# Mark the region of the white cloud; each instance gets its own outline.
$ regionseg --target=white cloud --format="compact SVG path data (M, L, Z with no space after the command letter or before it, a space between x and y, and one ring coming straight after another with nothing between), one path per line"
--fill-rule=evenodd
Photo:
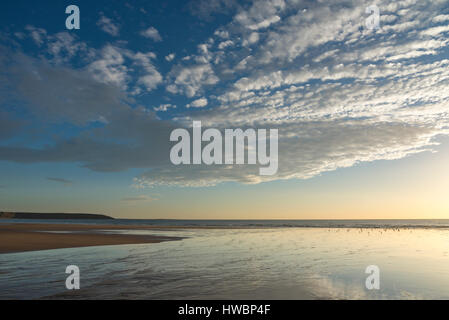
M248 38L243 41L243 46L247 46L253 44L254 44L259 41L259 33L255 32L252 32L249 36Z
M26 29L29 32L31 37L35 43L39 46L40 46L44 43L44 39L45 39L47 35L47 31L46 30L41 28L37 28L33 26L26 26L25 30Z
M437 16L432 19L433 21L438 23L443 22L449 21L449 15L439 15Z
M67 32L60 32L56 34L48 34L46 30L41 28L37 28L29 25L25 27L35 44L46 50L48 54L52 56L53 62L58 64L65 63L78 54L82 53L88 56L92 53L84 42L78 40L77 36Z
M151 61L156 57L154 53L150 52L146 53L136 52L109 45L102 49L100 57L91 63L88 67L88 69L96 80L108 84L113 84L126 91L130 88L130 83L134 78L135 82L132 86L131 93L138 94L142 92L142 87L146 91L150 91L154 89L162 82L163 78ZM137 71L132 71L130 65L138 67Z
M126 83L128 79L127 73L128 69L124 63L125 59L120 49L109 45L102 49L101 59L96 60L89 65L88 69L93 75L95 79L101 82L108 84L113 84L125 90L126 90L127 84Z
M221 42L218 46L219 49L221 50L229 46L235 45L234 44L234 42L230 40L225 41Z
M227 31L221 30L217 30L214 32L214 36L215 35L223 39L225 39L229 38L229 32Z
M119 26L112 21L113 20L107 17L102 13L101 12L100 18L97 23L98 26L105 32L114 37L119 35Z
M234 18L235 21L245 27L251 30L256 30L269 27L271 25L276 23L280 21L281 19L278 14L285 8L285 2L282 0L263 0L261 1L255 1L249 10L245 10L238 13Z
M441 33L448 32L449 30L449 26L438 26L440 27L435 27L424 30L421 33L424 35L436 36L440 34Z
M192 107L197 108L201 108L207 106L208 102L209 101L205 98L201 98L196 100L195 100L191 102L191 103L187 105L187 108Z
M165 112L172 108L176 108L176 105L168 104L163 104L159 105L160 106L154 108L154 111L159 112L157 111L161 112Z
M151 52L145 54L140 52L133 54L128 52L128 56L132 59L134 64L139 65L137 66L142 67L144 72L138 77L137 83L143 85L148 92L154 89L162 82L163 78L161 74L157 70L155 66L151 63L151 59L154 59L156 56Z
M270 26L270 25L280 21L282 19L278 16L272 16L262 21L252 25L249 25L248 28L252 30L257 30L262 28L266 28Z
M167 86L167 90L172 93L182 93L188 96L188 97L192 97L202 90L203 86L211 85L216 84L219 80L212 69L210 64L199 64L174 70L173 72L174 79L173 83Z
M173 53L170 54L166 56L165 57L166 61L170 62L175 58L175 54Z
M143 37L152 39L152 40L157 42L162 41L162 39L158 31L158 30L153 27L150 27L144 30L140 33Z

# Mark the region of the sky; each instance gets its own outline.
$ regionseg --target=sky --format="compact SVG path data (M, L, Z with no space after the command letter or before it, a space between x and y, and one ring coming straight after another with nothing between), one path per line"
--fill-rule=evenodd
M67 212L103 213L119 218L234 219L334 219L449 218L449 136L449 1L436 0L373 1L235 0L145 1L17 1L0 3L0 211ZM276 175L260 175L258 165L175 165L170 162L170 133L177 128L191 129L193 121L200 121L205 128L278 129L278 169ZM80 29L66 29L66 8L76 4L80 11ZM366 9L376 5L380 14L379 27L372 28L372 11Z

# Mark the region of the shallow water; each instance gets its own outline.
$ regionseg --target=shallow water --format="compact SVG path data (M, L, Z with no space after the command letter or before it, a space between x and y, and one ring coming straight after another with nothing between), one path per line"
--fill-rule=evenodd
M183 240L151 244L62 249L0 255L0 299L18 298L23 299L49 298L110 299L114 298L137 299L382 299L449 299L449 229L414 229L296 228L248 229L240 229L157 231L153 230L125 232L187 237ZM81 290L69 291L65 289L65 267L72 264L77 265L81 272ZM365 286L366 277L365 270L368 265L377 265L380 269L380 290L367 290Z

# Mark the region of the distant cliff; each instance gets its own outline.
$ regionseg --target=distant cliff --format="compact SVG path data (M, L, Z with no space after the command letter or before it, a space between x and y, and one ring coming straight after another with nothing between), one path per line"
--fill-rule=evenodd
M42 213L20 212L0 212L0 219L115 219L106 215L98 214L76 213Z

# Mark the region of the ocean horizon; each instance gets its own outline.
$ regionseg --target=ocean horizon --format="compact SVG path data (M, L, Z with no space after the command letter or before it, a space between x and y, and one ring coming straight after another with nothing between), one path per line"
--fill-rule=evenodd
M76 224L87 224L130 225L157 226L196 227L233 227L256 228L324 228L397 228L449 228L449 219L114 219L110 220L96 219L0 219L0 223L33 223Z

